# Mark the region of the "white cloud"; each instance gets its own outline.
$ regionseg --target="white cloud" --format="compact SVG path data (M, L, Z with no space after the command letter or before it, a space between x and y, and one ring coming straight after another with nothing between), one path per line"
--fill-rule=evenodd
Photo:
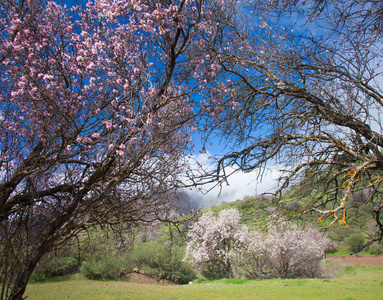
M226 174L234 173L228 177L227 181L228 182L218 186L214 183L209 183L199 187L185 190L193 203L200 208L204 209L225 202L229 202L244 198L244 196L253 196L265 193L270 193L276 190L277 186L277 180L280 175L277 167L271 167L264 170L260 176L259 170L245 173L246 172L237 172L233 173L234 168L230 167L226 167ZM199 163L207 170L213 170L213 164L209 159L209 154L203 154L193 157ZM191 165L197 165L195 162Z

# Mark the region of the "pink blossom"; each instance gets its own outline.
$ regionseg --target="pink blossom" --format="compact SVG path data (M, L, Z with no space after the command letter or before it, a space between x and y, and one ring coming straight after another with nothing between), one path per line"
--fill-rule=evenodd
M153 123L152 116L153 115L149 114L146 121L146 124L149 125Z
M43 77L44 80L52 80L53 78L53 76L49 74L45 74Z
M91 87L95 87L95 85L96 79L93 77L91 77L89 81L89 83Z
M84 137L82 141L83 143L88 144L92 142L92 140L88 137Z
M218 62L216 60L210 67L213 72L217 72L221 68Z
M112 122L110 121L106 121L105 125L106 123L106 128L109 129L113 128L112 127Z

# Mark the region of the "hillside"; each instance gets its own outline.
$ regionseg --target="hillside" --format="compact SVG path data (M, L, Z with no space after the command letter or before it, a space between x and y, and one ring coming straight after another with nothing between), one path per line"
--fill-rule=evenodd
M263 230L267 225L268 217L273 213L277 211L283 215L286 219L294 221L301 224L311 224L317 228L324 231L335 241L341 245L347 237L357 232L361 232L367 237L371 232L372 217L370 213L371 209L368 204L359 208L355 207L350 207L347 211L347 216L346 220L349 227L345 229L345 226L336 223L329 227L328 226L333 219L326 217L322 218L322 222L318 222L320 215L316 213L304 213L305 199L296 200L291 197L291 192L277 204L274 203L273 198L264 196L253 197L249 197L245 199L222 204L218 206L209 209L216 213L224 209L231 208L238 209L242 215L242 222L250 227L255 227Z
M242 215L242 222L250 227L264 228L267 225L268 215L276 209L273 205L272 200L265 197L249 197L242 200L238 200L231 202L222 204L218 206L210 208L214 213L218 213L220 211L224 209L234 208L238 210Z

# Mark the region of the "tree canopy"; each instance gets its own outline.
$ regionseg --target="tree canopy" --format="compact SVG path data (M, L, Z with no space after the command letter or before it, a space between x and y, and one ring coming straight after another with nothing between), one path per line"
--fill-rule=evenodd
M27 0L2 0L0 8L0 74L0 189L1 277L2 285L1 298L20 299L30 276L41 257L53 248L88 227L98 225L132 224L166 218L171 208L170 200L180 182L180 176L187 167L184 154L192 147L190 134L193 130L195 114L193 95L205 90L214 79L214 67L201 61L195 62L194 54L203 42L203 35L209 35L211 19L208 13L209 4L202 1L140 1L90 1L84 6L67 7L51 1Z
M377 235L371 238L381 241L383 236L381 211L383 207L381 200L383 157L382 153L383 141L381 117L383 93L382 89L381 2L375 1L247 1L238 3L232 17L228 19L221 17L221 30L217 30L216 39L207 48L220 63L222 73L227 77L227 88L219 95L215 110L221 112L207 121L216 124L210 128L210 134L219 134L229 147L225 155L218 158L217 170L210 176L224 182L226 175L223 171L226 166L237 167L237 170L249 171L270 167L280 168L282 172L278 194L295 184L299 183L305 191L307 211L316 211L322 220L329 216L329 225L339 220L342 225L347 226L346 214L348 202L354 192L363 191L367 196L364 203L372 203Z

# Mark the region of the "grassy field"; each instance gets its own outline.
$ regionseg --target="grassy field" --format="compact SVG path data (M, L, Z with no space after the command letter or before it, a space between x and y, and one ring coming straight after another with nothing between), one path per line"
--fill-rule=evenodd
M205 299L340 299L346 300L359 299L383 299L383 266L359 266L343 265L336 278L324 279L286 279L254 280L250 281L237 279L203 282L180 286L166 286L132 283L121 281L93 281L85 279L79 275L71 276L64 281L38 284L29 284L25 295L28 300L50 300L73 299L79 300L90 299L94 300L99 299ZM335 271L335 266L329 266Z

